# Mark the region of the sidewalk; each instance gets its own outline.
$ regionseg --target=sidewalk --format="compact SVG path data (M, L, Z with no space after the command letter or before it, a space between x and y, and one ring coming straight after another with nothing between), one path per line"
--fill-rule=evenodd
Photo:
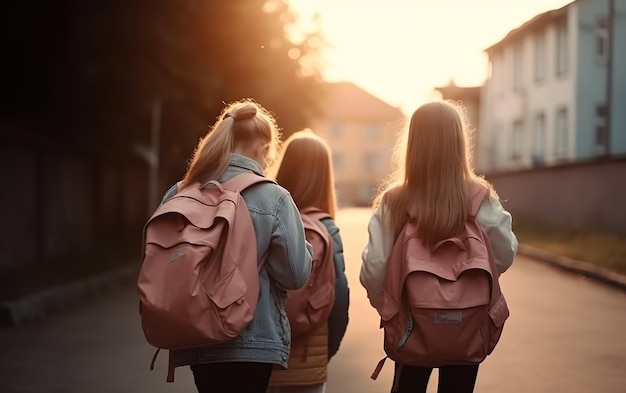
M107 290L134 282L137 276L137 266L130 264L84 281L76 282L66 286L50 288L14 301L0 302L0 327L18 326L31 321L45 318L49 314L59 311L70 306L97 296ZM619 274L602 267L550 253L525 244L520 244L518 253L553 265L571 272L581 274L613 286L626 290L626 275Z
M17 300L0 302L0 327L16 326L36 320L43 319L50 314L65 309L70 306L92 299L100 294L117 287L131 283L137 278L137 266L130 264L127 266L123 266L85 280L72 283L67 285L49 288Z

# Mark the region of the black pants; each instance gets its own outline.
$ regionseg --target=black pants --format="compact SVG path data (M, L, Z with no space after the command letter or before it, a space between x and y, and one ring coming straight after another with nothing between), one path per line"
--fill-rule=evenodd
M267 388L272 371L272 364L268 363L236 362L227 362L223 363L191 365L195 384L199 393L265 393Z
M438 393L471 393L473 392L479 366L477 365L461 365L456 366L447 366L439 367ZM394 385L398 385L397 390L391 390L395 393L426 393L429 379L432 372L432 368L411 366L403 365L401 371L397 362L395 366Z

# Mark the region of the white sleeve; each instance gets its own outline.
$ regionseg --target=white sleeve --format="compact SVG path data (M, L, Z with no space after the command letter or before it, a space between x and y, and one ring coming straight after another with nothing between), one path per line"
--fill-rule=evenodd
M477 214L476 219L477 223L487 234L491 244L494 253L495 263L499 273L503 273L512 265L518 246L518 241L512 230L512 218L510 213L504 209L500 201L492 196L482 204Z
M370 219L368 226L368 230L369 238L368 243L362 252L362 263L360 273L360 282L365 289L371 305L375 308L379 299L385 275L387 259L392 250L394 241L393 236L383 216L382 207L379 207L374 213Z

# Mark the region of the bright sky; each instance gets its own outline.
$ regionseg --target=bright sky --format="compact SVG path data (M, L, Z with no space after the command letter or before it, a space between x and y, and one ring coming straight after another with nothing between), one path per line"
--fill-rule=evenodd
M351 81L392 105L400 107L408 115L424 101L436 97L433 88L446 85L452 78L459 86L474 86L482 84L487 75L487 58L483 51L503 38L507 33L540 13L566 5L573 0L289 0L293 10L302 15L302 24L306 26L312 14L319 13L322 33L332 46L326 52L327 70L324 74L326 79L332 81Z

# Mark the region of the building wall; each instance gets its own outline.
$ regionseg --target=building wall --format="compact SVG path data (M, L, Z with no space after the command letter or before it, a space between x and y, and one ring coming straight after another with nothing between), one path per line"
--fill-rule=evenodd
M597 146L597 108L605 104L607 95L607 64L598 61L595 52L597 37L597 21L608 16L608 0L577 0L560 9L543 14L517 29L487 51L490 63L489 76L481 90L481 114L478 169L483 172L521 169L589 159L605 155ZM626 153L626 111L619 108L626 108L626 46L620 44L626 37L626 1L614 0L615 4L614 49L613 56L611 126L609 143L610 154L618 156ZM565 71L557 72L559 23L565 23L567 36ZM537 78L536 65L539 59L537 37L543 35L543 78ZM558 131L565 128L565 137Z
M376 193L381 182L390 174L392 166L391 161L392 150L395 145L397 133L401 130L403 123L389 119L372 120L356 119L320 119L314 123L313 130L328 142L333 152L333 162L335 174L335 182L339 205L369 205Z
M574 115L574 106L576 86L574 82L575 62L571 60L575 55L574 34L573 28L575 24L570 23L572 17L568 17L566 22L569 41L566 66L566 71L561 73L557 72L556 58L557 48L557 26L553 24L540 28L524 37L523 57L524 61L524 87L520 94L523 101L520 119L523 123L523 131L524 137L521 158L516 160L505 161L504 169L520 169L532 167L538 165L550 165L559 162L572 160L575 156L575 132L577 125ZM557 114L559 110L565 110L567 114L568 135L565 151L561 151L556 130ZM543 76L538 79L535 67L535 61L541 61L537 58L535 34L543 34L545 44L544 59L543 63L544 69ZM544 132L542 136L537 133L539 117L543 115ZM510 129L515 118L509 118Z
M626 158L626 71L626 0L615 0L613 55L610 155L600 160L596 145L596 107L605 103L607 94L607 66L596 60L597 20L608 16L609 0L577 0L562 9L540 15L512 32L504 39L487 50L490 65L489 76L481 90L480 169L495 186L505 206L514 216L560 227L593 229L626 234L625 186ZM567 21L567 69L561 73L556 72L558 24L563 17ZM537 52L534 36L541 31L545 32L545 58L544 79L537 80L534 70ZM540 114L544 114L545 128L544 159L540 161L533 156L537 145L537 137L533 129L536 120ZM557 115L562 108L567 111L567 148L564 153L558 149ZM511 157L513 143L512 122L519 118L523 127L522 155L516 160ZM513 89L515 45L522 45L522 89Z
M626 1L614 0L614 39L612 43L612 72L609 80L609 63L598 59L596 55L596 46L598 21L608 19L609 13L609 0L577 1L579 13L578 24L578 46L580 50L577 58L578 70L577 81L579 88L577 107L577 115L580 126L578 133L577 158L582 159L591 158L607 154L616 155L626 154L626 111L622 110L626 107L626 75L623 71L626 66L626 46L622 44L626 38ZM608 94L608 82L612 85L611 105L610 112L611 118L608 145L605 150L597 146L596 137L597 117L595 108L607 104Z
M615 39L612 44L613 55L612 80L613 84L612 95L612 106L610 150L610 154L626 154L626 71L626 31L626 1L622 0L613 0L615 5L614 20L614 32Z
M370 205L381 184L389 175L392 169L392 151L399 133L405 125L405 116L399 109L388 104L352 83L341 82L326 84L327 92L321 104L321 114L311 122L310 128L327 141L332 150L337 198L340 206L366 206Z
M505 208L511 212L513 219L526 220L557 227L575 229L592 229L611 233L626 234L626 183L623 178L626 171L626 158L607 160L599 160L565 164L519 171L488 175L487 179L492 182Z
M577 81L579 89L577 105L577 118L580 126L577 133L577 149L576 154L579 159L585 159L594 157L603 153L596 145L596 108L605 104L607 95L607 64L599 61L595 56L596 26L599 19L607 18L608 2L604 0L579 2L578 37L577 45L580 49L576 60L578 67Z

